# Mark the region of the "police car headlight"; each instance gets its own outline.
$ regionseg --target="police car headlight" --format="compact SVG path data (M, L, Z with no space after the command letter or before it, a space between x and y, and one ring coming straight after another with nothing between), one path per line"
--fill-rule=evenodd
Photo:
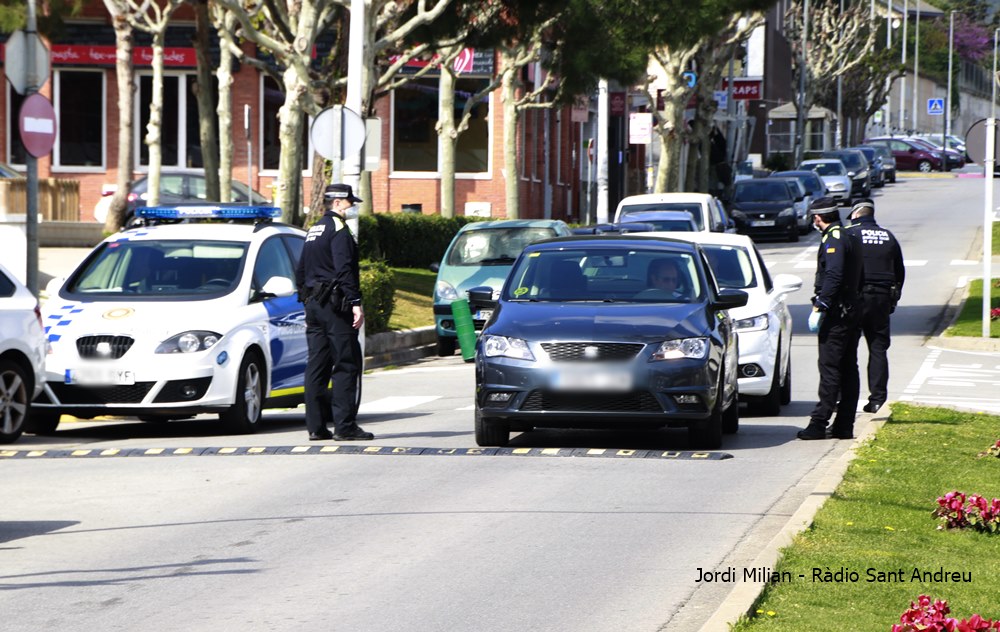
M762 314L754 317L736 320L733 325L737 331L753 331L768 330L769 318L768 314Z
M784 209L778 213L778 217L787 217L792 216L796 213L794 207L790 207Z
M217 344L222 334L208 331L187 331L172 337L162 342L157 348L155 353L159 354L180 353L193 353L206 350Z
M650 361L656 361L689 358L692 359L704 359L707 355L709 347L708 338L686 338L688 339L668 340L662 343L655 353L651 356Z
M491 335L486 335L483 341L483 351L486 357L506 357L525 360L534 361L535 359L525 340L511 337Z
M454 301L458 299L458 293L452 285L444 281L438 281L435 286L435 293L439 301Z

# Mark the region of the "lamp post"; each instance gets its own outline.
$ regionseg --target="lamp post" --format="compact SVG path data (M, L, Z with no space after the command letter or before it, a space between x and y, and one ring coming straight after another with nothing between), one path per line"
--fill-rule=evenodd
M842 124L843 120L842 103L842 75L838 75L837 80L837 124L835 138L835 147L839 149L842 147ZM840 15L842 16L844 12L844 0L840 0Z
M953 60L954 44L954 18L956 11L952 10L949 16L949 35L948 74L945 118L945 134L947 135L951 133L952 126L950 101L952 93ZM946 139L942 139L944 144Z
M920 22L920 0L916 1L915 30L914 65L913 74L913 92L911 112L913 119L913 128L917 130L918 96L919 72L919 44Z
M906 74L905 70L907 53L907 34L908 12L908 0L904 0L904 4L901 47L902 51L901 56L901 62L903 69L901 77L901 84L899 92L899 127L905 132L906 126L905 94L906 92Z
M890 93L892 80L887 76L885 82L886 96L884 122L884 132L889 133L891 129L891 104ZM892 0L886 0L886 51L892 48L892 31L893 27L892 20Z
M996 29L994 33L993 72L991 79L992 88L991 111L986 127L985 188L983 247L983 271L982 326L981 334L983 338L990 338L991 291L992 283L991 267L992 259L992 230L994 206L994 171L996 167L996 121L998 36L1000 29Z

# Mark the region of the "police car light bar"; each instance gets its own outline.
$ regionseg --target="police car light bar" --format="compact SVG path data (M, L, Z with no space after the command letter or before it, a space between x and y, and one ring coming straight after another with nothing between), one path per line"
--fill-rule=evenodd
M184 205L145 207L136 207L136 217L151 219L268 219L281 217L281 209L277 207L263 206L253 206L222 204L211 205Z

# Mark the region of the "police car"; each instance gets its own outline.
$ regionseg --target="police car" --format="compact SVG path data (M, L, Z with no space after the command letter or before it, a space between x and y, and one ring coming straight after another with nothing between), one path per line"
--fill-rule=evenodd
M303 307L295 295L295 269L306 235L298 228L273 222L280 208L224 205L182 205L138 209L141 225L110 236L97 246L66 280L54 279L42 312L49 346L43 391L34 402L26 430L41 434L54 432L63 413L87 419L102 415L138 416L141 420L168 420L215 412L231 433L251 433L259 427L263 408L301 404L307 353Z

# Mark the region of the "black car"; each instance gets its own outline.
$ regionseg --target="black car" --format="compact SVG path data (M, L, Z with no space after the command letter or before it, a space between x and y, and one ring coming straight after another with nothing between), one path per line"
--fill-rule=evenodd
M823 151L820 157L838 159L844 163L852 183L851 197L870 197L872 188L871 173L867 159L861 151L854 149Z
M699 448L718 449L724 432L736 433L739 423L737 396L738 363L736 331L726 310L747 304L747 294L739 290L719 290L700 245L667 238L638 235L566 236L526 246L507 278L497 304L490 304L494 288L475 288L469 292L470 304L493 306L493 313L476 344L475 438L480 446L506 446L512 431L529 431L535 428L638 428L687 427L691 443ZM671 277L672 287L662 289L658 275Z
M855 146L847 149L855 149L862 152L867 160L870 172L872 186L878 188L884 187L887 179L882 159L874 147L870 146Z
M730 206L730 215L736 223L737 233L757 236L787 238L791 243L799 240L798 220L795 205L804 200L804 196L796 196L792 188L787 185L784 179L774 178L737 181L734 185Z

